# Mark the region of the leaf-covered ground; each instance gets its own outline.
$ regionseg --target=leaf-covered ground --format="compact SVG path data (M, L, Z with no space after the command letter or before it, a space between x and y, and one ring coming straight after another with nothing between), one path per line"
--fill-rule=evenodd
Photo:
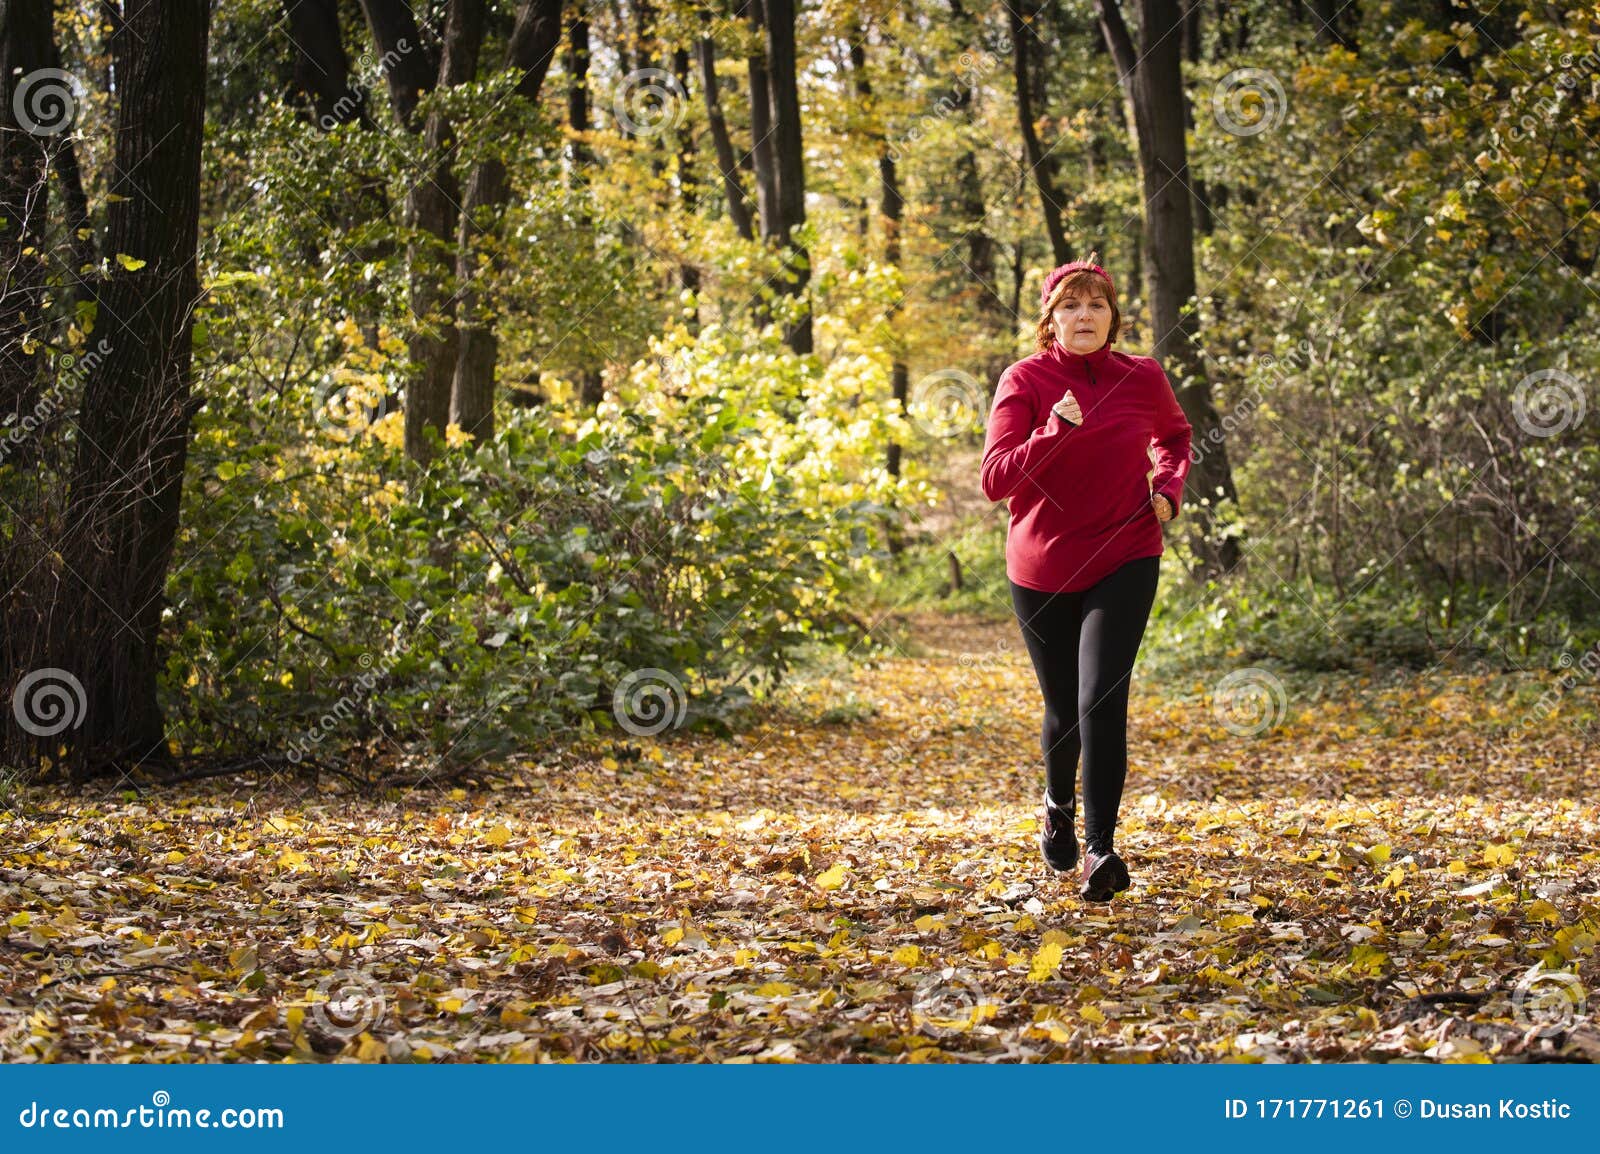
M1594 745L1568 713L1576 692L1515 706L1504 682L1440 675L1380 687L1347 680L1287 692L1278 722L1256 733L1219 709L1214 684L1135 684L1128 782L1118 840L1135 885L1110 905L1087 905L1038 859L1037 692L1014 624L917 622L918 652L821 679L736 737L673 733L539 764L514 765L495 787L359 801L343 788L217 780L176 792L14 793L0 822L0 1053L9 1060L750 1061L1594 1060L1600 1053L1595 1025L1600 863Z

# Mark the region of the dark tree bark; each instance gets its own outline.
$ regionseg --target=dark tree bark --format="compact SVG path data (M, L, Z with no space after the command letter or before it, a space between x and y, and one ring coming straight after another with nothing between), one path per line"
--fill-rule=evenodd
M1347 6L1337 0L1301 0L1304 7L1309 10L1315 27L1316 40L1325 46L1338 46L1354 50L1354 45L1339 26L1340 11Z
M67 125L75 97L58 83L38 77L39 70L51 67L54 58L50 0L13 0L4 11L0 37L0 441L19 465L33 460L38 442L24 424L39 404L39 356L36 342L43 337L46 270L45 233L48 210L49 148Z
M762 238L770 241L780 239L781 235L776 149L773 140L772 103L765 35L765 12L763 0L741 0L740 13L747 16L756 35L754 53L746 59L750 89L751 153L756 179L758 213Z
M408 383L404 409L404 450L409 460L425 465L434 455L426 431L432 428L443 438L449 417L459 340L452 285L460 187L453 170L454 130L447 117L437 111L428 115L422 137L422 174L412 188L407 201L407 222L415 237L408 250L414 332L409 341L409 353L415 369ZM484 27L484 0L449 0L437 84L446 88L460 85L474 78Z
M283 0L290 38L294 49L294 72L296 86L311 100L317 125L327 131L341 124L354 123L372 126L365 92L350 83L348 58L343 43L336 0Z
M678 190L682 210L689 219L698 212L701 191L698 174L697 153L693 132L689 125L677 129L678 144L677 155ZM672 55L674 75L686 101L689 93L689 55L687 50L680 47L674 49ZM682 289L695 293L697 302L701 283L701 269L690 259L684 259L679 266L679 284ZM699 311L696 303L695 315L688 318L690 331L699 333Z
M422 95L431 90L437 81L439 66L437 53L423 38L418 28L409 0L362 0L362 6L377 49L382 59L392 102L400 122L413 132L421 130L417 120L417 107Z
M1015 327L1015 315L1009 311L998 290L996 244L984 225L987 214L987 203L976 156L968 147L956 156L953 206L961 221L962 237L958 242L966 247L966 270L977 294L977 311L990 335L1008 342L1005 350L988 358L985 368L987 378L993 380L1014 357L1009 338ZM952 18L970 50L976 53L980 47L976 22L959 0L950 0ZM967 122L971 121L972 85L958 81L951 102L955 115Z
M1012 54L1017 106L1026 163L1039 193L1047 234L1050 240L1055 264L1065 263L1072 258L1063 226L1060 197L1055 186L1053 161L1047 159L1037 133L1029 62L1034 50L1033 18L1037 17L1039 6L1034 4L1025 16L1019 3L1007 3L1006 7L1013 50Z
M1185 138L1185 104L1177 7L1169 0L1140 0L1140 44L1136 50L1116 0L1096 0L1102 30L1117 65L1120 82L1130 94L1136 119L1145 208L1145 276L1151 304L1151 354L1180 378L1176 394L1193 428L1195 445L1213 445L1193 466L1186 484L1195 513L1191 536L1200 570L1195 577L1210 577L1231 570L1238 562L1237 538L1215 539L1212 509L1220 500L1237 500L1219 417L1214 406L1203 357L1196 341L1196 316L1183 308L1195 295L1194 231Z
M856 94L862 108L872 119L871 133L877 147L879 183L879 215L883 236L883 252L885 265L899 269L901 264L901 228L904 205L896 162L881 121L877 120L870 77L867 71L865 39L859 24L853 19L849 29L850 42L849 55ZM902 343L893 337L894 354L891 366L891 395L896 411L903 415L909 396L909 368L903 357ZM891 476L900 477L903 449L898 442L891 441L887 447L885 467ZM895 319L903 307L898 300L888 308L885 319L889 333L895 333ZM897 535L890 538L891 550L898 553L902 544Z
M84 776L109 768L171 761L157 691L163 589L177 533L190 421L203 399L191 397L192 315L200 294L196 263L209 12L208 0L127 0L112 44L120 97L106 236L106 251L131 260L111 262L108 278L96 284L97 325L111 349L88 376L78 422L77 453L69 483L59 591L52 622L53 664L77 677L84 689L82 725L50 739L68 744L75 773Z
M581 188L588 180L588 173L594 163L593 153L581 137L590 130L588 77L589 65L589 24L581 15L570 22L566 64L569 125L574 134L571 151L572 181L575 188ZM604 378L599 366L591 365L581 370L579 382L580 403L592 409L603 400ZM588 236L592 233L592 222L585 211L580 213L576 223L579 235Z
M495 155L478 164L470 180L458 237L457 278L460 284L460 344L456 360L449 416L470 437L488 439L494 435L493 404L498 345L493 314L485 310L475 283L479 266L477 251L479 238L488 236L491 244L511 191L505 164ZM536 105L544 81L562 37L562 0L521 0L507 53L505 69L520 72L515 98Z
M702 87L707 111L708 125L716 155L729 215L740 236L746 240L754 240L754 234L748 199L739 177L739 168L721 103L715 67L716 57L715 41L713 35L703 34L698 43L698 55ZM703 7L698 10L702 25L709 25L713 15Z
M794 0L764 0L767 52L777 174L780 229L778 240L785 246L787 267L792 276L781 285L782 294L807 302L810 276L809 254L795 232L805 223L804 174L801 115L799 102L795 32L796 9ZM804 355L813 352L812 319L808 303L797 320L784 323L784 339L794 352Z

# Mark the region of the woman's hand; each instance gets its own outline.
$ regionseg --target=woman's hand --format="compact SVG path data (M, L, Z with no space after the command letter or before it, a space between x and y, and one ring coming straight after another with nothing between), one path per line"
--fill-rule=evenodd
M1156 493L1152 495L1152 505L1159 521L1164 522L1171 520L1174 513L1169 501L1164 494Z
M1074 426L1082 424L1082 414L1077 401L1069 389L1060 401L1056 402L1052 409L1061 418Z

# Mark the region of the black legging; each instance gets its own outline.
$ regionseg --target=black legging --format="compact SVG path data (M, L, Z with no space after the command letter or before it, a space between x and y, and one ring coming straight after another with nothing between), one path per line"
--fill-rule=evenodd
M1110 851L1127 770L1126 723L1131 673L1153 603L1159 572L1159 556L1131 560L1089 588L1078 592L1048 593L1010 583L1013 603L1045 703L1041 739L1050 798L1063 807L1074 799L1078 758L1083 752L1084 846L1097 852Z

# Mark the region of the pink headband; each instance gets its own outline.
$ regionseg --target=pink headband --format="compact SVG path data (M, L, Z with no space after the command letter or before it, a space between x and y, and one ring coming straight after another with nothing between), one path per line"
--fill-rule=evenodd
M1048 303L1051 292L1065 276L1078 271L1093 271L1105 279L1109 288L1114 292L1114 282L1105 268L1093 261L1098 252L1091 252L1089 260L1068 262L1055 268L1045 277L1041 293L1041 309Z

